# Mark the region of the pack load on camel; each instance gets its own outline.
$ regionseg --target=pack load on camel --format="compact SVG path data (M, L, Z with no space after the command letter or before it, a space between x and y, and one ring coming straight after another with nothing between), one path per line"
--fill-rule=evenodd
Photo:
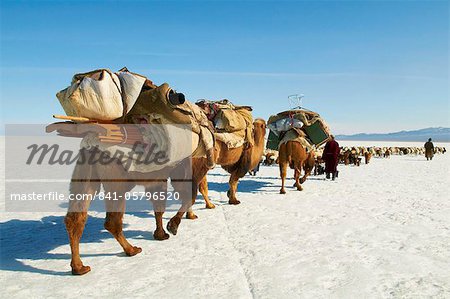
M83 265L79 251L80 240L86 221L90 200L84 200L86 194L92 198L103 188L105 196L106 217L104 226L115 238L129 257L139 253L143 250L129 243L123 233L123 216L125 211L127 196L134 187L139 185L144 187L146 200L150 200L153 204L156 226L153 236L155 240L165 240L169 238L163 226L163 215L166 209L166 200L170 200L167 191L169 187L168 180L175 193L179 193L178 211L167 224L167 230L176 236L183 215L190 219L197 218L191 209L196 197L199 184L204 178L208 170L214 166L214 129L200 107L187 101L182 93L177 93L166 83L158 86L143 76L135 74L123 69L115 73L105 69L75 75L71 85L56 95L68 116L54 116L71 122L56 123L47 126L47 132L57 131L60 135L82 138L81 144L70 182L69 191L75 200L81 196L82 200L69 201L68 212L64 220L70 241L72 275L82 275L90 271L90 267ZM163 159L153 163L159 153L163 153ZM139 158L146 155L144 162Z
M237 192L239 180L249 172L256 168L259 163L264 152L266 129L266 121L258 118L253 120L251 107L234 105L228 100L215 101L201 100L196 103L204 112L215 128L215 146L216 164L221 166L224 170L230 174L229 181L229 187L227 194L229 204L236 205L240 203L237 197ZM206 202L208 198L207 178L205 177L198 187Z
M113 74L109 69L100 69L89 72L74 75L71 85L65 89L57 93L57 97L67 115L77 117L83 117L103 121L109 121L120 118L124 114L128 113L136 101L146 80L144 76L132 73L124 68Z
M215 132L215 138L223 142L230 148L236 148L244 145L252 147L254 143L252 131L253 122L252 109L250 106L239 106L232 104L228 99L218 101L200 100L196 104L202 109L214 126Z
M302 108L284 111L270 117L268 121L268 127L270 131L267 143L267 149L278 150L281 145L286 143L289 141L298 141L306 150L310 151L315 149L326 143L330 135L330 132L325 122L318 113Z
M270 149L278 150L278 161L280 170L281 184L280 194L286 194L285 181L288 166L294 170L295 188L300 191L303 190L302 185L310 174L315 164L316 150L329 139L330 133L326 124L319 114L299 107L291 110L279 113L270 117L268 121L268 125L270 132L266 147ZM302 169L305 174L301 177Z
M91 126L67 126L67 122L53 124L47 127L47 132L56 131L61 135L83 137L82 145L90 146L94 145L102 149L114 150L120 147L132 147L135 142L155 138L170 153L181 159L189 156L198 157L208 157L208 163L211 167L214 163L213 149L214 145L213 129L207 118L198 106L186 101L184 95L176 92L166 83L158 86L144 76L130 72L126 67L114 73L107 69L100 69L89 72L74 75L70 86L56 94L67 116L56 115L53 117L77 123L89 124ZM159 124L175 126L154 126L146 132L141 130L134 130L132 126L119 126L125 124ZM193 149L186 149L186 138L177 138L181 136L191 136ZM141 166L130 169L143 172L147 170ZM92 123L98 127L93 134L86 134L93 129ZM193 132L185 133L187 127Z

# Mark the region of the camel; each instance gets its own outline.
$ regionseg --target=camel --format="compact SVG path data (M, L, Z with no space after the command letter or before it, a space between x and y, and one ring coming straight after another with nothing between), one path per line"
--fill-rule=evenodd
M304 176L299 179L299 183L302 184L306 181L307 178L316 167L317 163L317 161L315 151L309 151L311 152L307 152L307 157L303 164L303 166ZM296 187L296 183L294 183L293 187Z
M377 158L378 157L383 157L383 149L381 148L376 148L375 150Z
M307 173L300 179L301 170L304 166L305 163L311 159L307 153L305 148L298 142L292 141L288 141L288 142L281 144L279 148L279 161L280 175L282 183L280 191L280 194L285 194L285 182L287 167L289 165L291 169L294 169L294 176L295 182L294 186L300 191L304 190L301 185L306 179Z
M315 160L315 165L313 174L316 176L317 175L321 175L325 173L325 168L322 164L326 163L325 162L322 157L323 156L317 156Z
M304 172L304 176L300 179L300 183L303 183L309 175L310 175L316 164L316 155L315 151L310 151L307 153L307 157L304 163L303 168Z
M167 190L167 180L149 180L149 175L145 173L127 172L120 163L112 163L107 165L97 164L90 165L80 163L75 166L73 177L70 187L70 193L75 195L79 194L90 195L98 194L102 184L105 194L117 194L117 200L104 200L107 212L104 227L112 234L122 247L127 256L133 256L141 252L141 248L131 245L126 239L122 231L122 221L125 210L125 199L127 192L131 191L136 185L144 185L146 193L163 192ZM90 271L90 267L83 265L79 253L79 244L87 218L87 212L91 200L74 201L69 202L69 210L65 218L65 223L69 238L72 255L71 266L73 275L82 275ZM182 164L174 169L164 169L156 173L152 173L152 177L168 178L177 172L177 178L183 170L189 178L188 172L192 171L192 184L185 184L182 180L178 181L172 180L171 184L176 191L180 192L180 197L185 197L191 193L195 200L199 182L208 170L206 166L206 158L193 158L192 163L192 170ZM154 209L156 224L156 229L153 235L156 240L164 240L169 238L163 227L162 218L165 208L165 201L157 200L152 200ZM175 234L182 217L191 205L193 197L182 199L182 205L177 214L169 221L170 225L169 231ZM117 178L121 178L118 182Z
M228 203L232 205L241 204L236 195L239 179L245 176L248 171L254 169L260 161L262 155L263 155L265 143L266 123L263 119L256 119L253 124L253 138L254 142L253 146L243 145L239 147L229 149L226 144L216 139L215 148L216 164L221 166L231 175L229 181L229 188L227 195L229 199ZM214 205L210 201L208 195L207 182L206 175L200 183L199 189L206 202L206 208L214 208Z
M367 152L366 151L364 155L365 157L365 164L368 164L372 156L372 153L368 151Z
M265 157L263 164L267 166L269 166L275 163L277 158L277 156L275 152L269 152L267 153L266 153L264 157Z
M89 159L79 160L74 169L70 186L70 194L77 198L77 195L81 195L85 198L92 198L99 193L102 185L105 194L114 194L115 200L104 200L107 212L104 227L112 234L122 247L127 256L133 256L141 252L141 248L131 245L126 239L122 230L122 223L127 195L136 185L143 185L145 189L145 195L167 191L167 185L169 177L175 191L180 192L181 206L176 215L172 217L168 223L167 228L172 234L176 235L182 217L187 211L187 218L196 219L190 208L196 197L199 185L211 166L211 159L215 158L210 156L207 158L199 157L187 158L176 165L168 165L162 169L147 173L131 171L126 171L122 164L117 160L113 160L113 163L86 163ZM69 204L69 209L65 219L65 223L69 238L72 256L71 265L73 275L82 275L90 271L90 267L83 265L79 252L79 244L87 219L87 213L91 200L71 200ZM156 229L153 234L155 240L165 240L169 238L163 227L162 217L165 210L165 200L152 199L156 223ZM99 161L103 152L88 150L84 148L80 150L85 156L95 158ZM161 97L153 97L153 105L162 110L166 108L169 114L173 112L168 108L161 101ZM193 145L197 148L200 142L198 135L193 133ZM148 96L143 93L143 102L148 101ZM168 97L172 97L171 93L164 93ZM83 159L81 154L78 159Z
M349 165L350 163L350 159L351 151L350 149L346 149L345 151L345 148L343 153L341 149L341 152L339 160L343 162L345 165Z
M356 166L360 166L361 159L358 154L358 153L355 148L351 148L353 149L350 152L349 159L349 163L354 165Z

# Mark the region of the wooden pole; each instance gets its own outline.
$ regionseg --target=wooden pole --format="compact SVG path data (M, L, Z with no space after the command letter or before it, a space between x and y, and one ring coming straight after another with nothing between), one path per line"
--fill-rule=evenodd
M95 121L88 118L82 117L69 116L57 115L53 115L53 118L67 120L69 120L77 122L91 122Z

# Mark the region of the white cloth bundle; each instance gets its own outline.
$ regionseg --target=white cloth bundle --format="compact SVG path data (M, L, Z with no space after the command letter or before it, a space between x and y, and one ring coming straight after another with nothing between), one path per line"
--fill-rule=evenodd
M57 97L68 116L85 117L90 119L108 121L119 118L131 110L139 95L146 78L140 75L132 73L125 69L122 70L117 73L113 73L106 69L102 69L82 74L76 74L73 78L71 86L57 93ZM124 101L126 106L126 111L124 111Z
M302 121L299 120L294 118L283 118L269 124L268 125L269 129L273 132L278 136L279 136L281 132L284 132L289 130L293 128L301 128L303 125Z

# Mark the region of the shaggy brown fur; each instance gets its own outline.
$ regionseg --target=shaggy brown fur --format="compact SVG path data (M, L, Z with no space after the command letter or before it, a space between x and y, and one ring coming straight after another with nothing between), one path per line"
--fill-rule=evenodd
M303 183L306 178L307 174L299 181L301 170L302 169L307 159L309 160L305 148L298 142L292 141L288 141L280 146L279 151L279 161L280 175L282 183L280 191L280 194L285 194L285 182L287 167L289 165L291 169L294 169L295 186L299 191L303 190L301 183Z
M350 150L346 150L343 154L340 155L340 161L342 161L345 165L349 165L350 163L350 158L351 152Z
M322 157L317 157L315 160L315 165L313 174L316 175L322 175L325 171L324 166L321 165L325 163Z
M271 153L267 153L265 156L264 163L263 161L264 165L265 165L269 166L275 163L276 163L276 159L272 157L276 156L275 155L274 153L270 152Z
M365 158L365 164L368 164L369 163L372 156L372 153L371 152L367 152L364 154Z
M131 190L137 185L143 185L146 192L159 192L167 190L167 180L161 180L149 181L149 175L144 173L127 172L120 163L104 165L99 164L91 165L77 163L73 174L70 189L70 194L94 194L99 191L102 184L106 194L116 192L118 201L104 200L107 212L104 227L112 234L122 247L127 256L132 256L140 253L143 249L131 245L126 239L122 231L122 221L125 210L125 194ZM178 179L181 172L188 178L192 177L192 184L187 184L182 181L172 180L171 184L180 194L182 205L176 215L170 219L167 228L175 236L182 217L190 207L196 198L199 183L208 171L206 158L192 158L192 169L182 165L172 169L168 168L152 174L152 177L169 178L172 173L177 173ZM90 267L83 265L79 252L79 244L87 218L87 212L90 204L89 200L78 201L74 200L69 202L69 210L65 218L65 223L69 238L72 255L71 264L73 275L81 275L90 271ZM169 238L163 227L162 219L165 209L165 201L153 200L153 205L155 214L156 228L153 235L156 240L164 240ZM123 178L123 180L117 181L117 178ZM186 198L189 193L192 197Z
M256 119L253 124L253 133L254 145L250 147L244 145L233 149L229 149L226 144L216 139L215 150L216 164L221 165L227 172L231 174L229 181L229 189L227 193L229 200L229 204L237 205L241 202L236 197L237 187L239 179L245 176L248 171L254 169L260 161L264 151L264 145L266 130L266 124L264 120L260 119ZM205 199L208 209L208 201L209 203L206 176L200 184L200 191Z
M355 151L351 151L350 155L349 156L349 162L354 165L356 166L360 166L361 159Z
M376 156L379 157L383 157L383 152L381 148L378 148L374 151L376 151Z
M180 195L181 206L177 213L168 223L167 228L172 234L176 234L183 215L187 211L187 217L191 219L197 218L190 210L198 191L198 187L208 170L209 161L205 158L192 158L192 163L181 163L177 166L171 165L159 171L150 173L127 172L119 161L105 165L101 163L92 164L86 163L76 163L69 192L76 198L76 194L93 195L100 190L102 184L106 194L116 194L114 201L105 199L106 211L105 229L113 235L129 257L142 252L141 248L133 246L127 241L122 231L122 220L125 210L125 194L131 190L137 185L143 185L146 192L162 192L167 191L167 181L170 177L172 186ZM168 88L167 84L155 87L151 81L147 80L133 110L129 112L130 117L143 114L145 116L150 108L152 112L166 116L172 123L191 123L189 116L169 105L163 88ZM66 216L65 221L70 243L72 255L71 265L73 274L81 275L90 271L89 266L84 266L79 256L79 244L87 218L87 212L90 204L90 200L72 200L69 204L69 210ZM165 201L152 199L156 222L156 229L153 235L156 240L164 240L169 238L163 227L162 217L165 211ZM124 119L117 119L115 123L121 123ZM101 155L97 151L94 155ZM149 108L149 100L152 104ZM132 123L132 119L127 121ZM83 149L89 153L93 153Z
M307 157L304 163L303 168L304 172L304 176L300 179L300 182L301 184L305 182L307 177L310 175L315 166L316 162L316 158L315 153L314 151L309 151L311 152L307 153Z

